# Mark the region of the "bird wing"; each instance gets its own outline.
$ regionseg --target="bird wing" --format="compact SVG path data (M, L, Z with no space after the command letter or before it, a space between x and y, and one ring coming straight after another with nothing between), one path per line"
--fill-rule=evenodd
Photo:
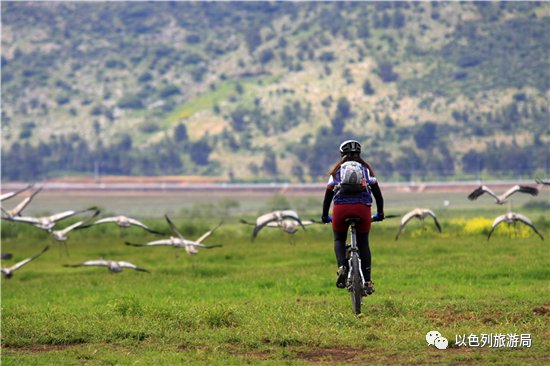
M300 218L296 211L292 210L284 210L280 212L283 217L292 217L298 220L300 220Z
M32 196L29 196L22 201L16 206L11 210L8 212L10 216L13 216L20 215L21 211L29 204L32 199Z
M252 223L245 220L241 218L240 221L242 223L250 225L257 225L254 223Z
M498 225L506 221L507 214L499 216L493 221L492 226L488 234L488 239L489 241L490 237Z
M91 207L86 209L77 211L71 210L52 215L48 218L55 222L59 221L72 216L89 211L96 210L97 210L97 207Z
M257 219L257 223L253 231L252 238L253 241L256 237L258 233L263 227L267 226L275 220L276 220L276 217L274 215L270 218L269 218L265 215L262 215L267 217L259 224ZM279 226L279 223L275 223L276 225L275 227Z
M314 224L318 224L320 222L317 222L309 220L304 220L306 221L302 221L302 225L305 226Z
M420 215L419 209L415 209L407 213L402 217L401 221L400 226L405 226L412 218L419 217Z
M532 221L527 217L521 214L515 214L515 217L517 221L521 221L522 222L528 226L535 231L536 235L537 233L541 239L544 240L544 238L541 233L537 230Z
M499 200L499 197L491 190L486 186L484 185L482 185L472 192L470 194L468 197L468 199L473 200L475 200L480 196L485 193L486 193L494 197L495 199Z
M278 215L277 212L269 212L271 213L264 214L260 216L256 219L256 226L263 226L269 222L277 219Z
M29 189L35 185L33 184L31 184L19 190L13 192L9 192L1 195L0 197L0 201L3 201L12 197L16 195Z
M118 217L107 217L95 221L93 225L99 224L108 223L112 222L117 223L119 219Z
M538 195L539 192L537 188L532 187L523 185L515 185L504 193L502 196L503 199L505 199L517 192L526 193L530 194L534 196Z
M253 231L252 240L254 240L260 230L271 222L275 220L284 219L290 219L295 220L305 229L303 225L296 212L292 210L285 210L283 211L276 211L272 212L262 215L256 219L256 226Z
M397 240L402 230L405 226L411 219L415 217L419 217L420 213L419 214L419 209L413 209L407 213L402 217L399 229L395 239Z
M20 214L25 207L31 202L35 195L41 191L43 187L41 187L38 189L29 196L22 201L14 208L9 213L13 216L20 215Z
M70 267L91 266L108 266L109 264L107 260L99 259L101 260L89 260L82 263L77 264L73 265L65 265L63 266Z
M281 227L281 222L277 221L273 221L269 222L265 225L266 227L275 228Z
M219 247L223 247L223 245L219 244L210 244L208 245L202 244L197 245L202 248L209 249Z
M148 227L148 226L137 220L132 218L128 218L129 223L133 225L138 226L144 229L149 232L161 235L163 235L163 233L161 233Z
M428 209L427 208L424 212L433 218L435 224L439 232L441 232L441 227L434 212Z
M176 226L168 216L169 215L165 214L165 218L168 223L173 234L179 237L180 239L185 240L185 239L182 234L178 231Z
M143 244L135 243L125 242L126 245L133 246L173 246L173 244L171 240L169 239L162 239L164 240L159 240L150 242Z
M290 214L291 215L283 214L283 219L287 219L294 220L299 223L301 227L305 230L305 227L302 222L300 218L296 215ZM285 212L294 212L292 211L282 211Z
M10 219L12 215L8 212L2 207L0 207L0 211L1 209L2 214L1 218L4 219L8 220Z
M118 265L121 267L133 269L139 271L149 272L149 271L143 268L141 268L129 262L123 261L118 261Z
M208 231L195 241L198 243L200 243L213 234L223 223L223 221L220 221L220 223L212 229Z
M29 216L8 216L10 217L5 217L3 218L9 221L19 222L33 224L40 224L41 221L40 218L33 217Z
M218 244L208 244L210 245L200 243L198 242L190 241L187 240L181 244L184 244L181 246L190 247L199 247L208 249L217 247L221 247L224 245Z
M97 209L94 214L90 217L84 220L79 221L63 229L56 231L64 235L73 230L77 228L84 228L83 226L99 214L101 212ZM90 226L85 226L88 227Z
M20 268L28 263L33 260L39 257L40 256L49 249L49 246L46 246L41 252L35 255L17 263L11 267L9 269L12 271L14 271Z

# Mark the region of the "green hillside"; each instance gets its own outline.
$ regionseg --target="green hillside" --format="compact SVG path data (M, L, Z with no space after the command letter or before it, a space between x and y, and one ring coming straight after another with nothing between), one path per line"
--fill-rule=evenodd
M545 2L281 2L115 2L93 3L65 2L2 2L2 175L4 180L33 179L70 174L92 174L95 165L104 174L157 175L182 174L220 175L236 180L266 180L319 181L338 156L336 151L339 141L353 136L364 144L367 157L385 180L459 178L475 177L479 174L495 177L528 177L548 175L550 151L548 97L550 74L550 4Z

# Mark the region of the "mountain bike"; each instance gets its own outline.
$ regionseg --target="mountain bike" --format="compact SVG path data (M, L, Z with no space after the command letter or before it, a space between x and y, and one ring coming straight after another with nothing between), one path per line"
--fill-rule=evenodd
M360 221L360 217L350 217L344 220L350 225L350 244L346 245L347 249L348 265L349 270L346 282L346 287L351 294L352 306L353 310L357 315L361 313L362 297L366 295L365 288L367 287L361 267L361 261L359 257L359 251L357 247L356 232L356 224ZM373 216L372 222L380 221Z

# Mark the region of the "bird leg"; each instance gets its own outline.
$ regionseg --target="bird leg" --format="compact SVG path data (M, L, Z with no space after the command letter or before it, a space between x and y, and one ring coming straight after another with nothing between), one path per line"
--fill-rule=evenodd
M294 245L295 245L294 235L292 234L290 234L289 243L289 244Z
M67 257L70 257L68 250L68 246L66 241L63 241L62 244L63 245L65 250L65 255L66 253Z

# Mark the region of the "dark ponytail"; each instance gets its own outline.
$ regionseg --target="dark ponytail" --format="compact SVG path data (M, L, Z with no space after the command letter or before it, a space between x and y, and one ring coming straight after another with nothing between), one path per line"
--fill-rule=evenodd
M329 176L334 176L334 175L343 163L347 161L355 161L360 163L367 167L369 171L371 176L375 177L375 173L374 170L369 163L368 163L359 156L353 156L351 157L347 155L345 155L338 161L337 161L329 171Z

